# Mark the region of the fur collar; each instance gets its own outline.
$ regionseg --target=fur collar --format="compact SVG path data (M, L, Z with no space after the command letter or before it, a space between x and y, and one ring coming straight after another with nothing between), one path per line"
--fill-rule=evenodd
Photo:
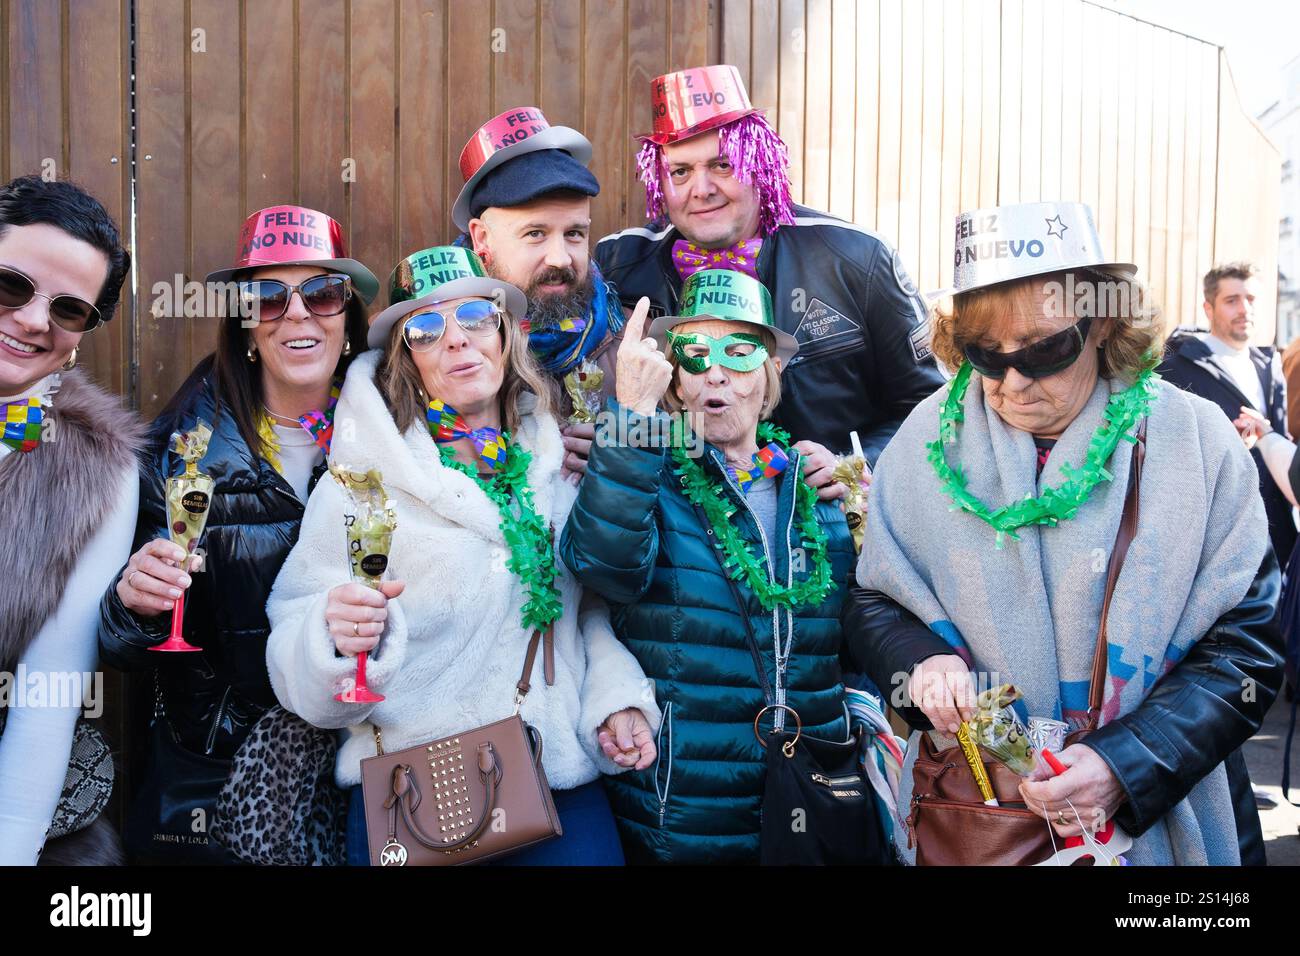
M79 553L113 506L112 493L121 485L115 478L127 469L136 470L136 455L142 443L143 428L136 414L123 407L121 400L88 381L80 370L64 373L50 411L52 434L35 451L10 454L0 461L0 500L5 504L0 523L0 607L0 669L11 671L60 601Z
M360 471L378 468L388 489L419 501L450 522L474 531L488 541L504 543L498 509L470 477L442 465L437 448L423 420L415 423L403 434L398 433L395 422L373 380L382 352L370 349L351 364L336 408L334 433L329 462ZM525 393L518 406L522 422L512 439L532 455L528 476L538 514L552 514L554 481L563 460L563 445L557 423L551 414L536 412L536 397Z

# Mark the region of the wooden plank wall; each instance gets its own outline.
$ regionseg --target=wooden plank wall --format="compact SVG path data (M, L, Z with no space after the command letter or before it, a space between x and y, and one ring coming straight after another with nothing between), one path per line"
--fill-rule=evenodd
M1199 279L1215 260L1250 257L1268 277L1276 276L1276 200L1281 165L1275 150L1240 106L1219 47L1081 0L720 0L721 59L741 66L755 104L767 109L790 148L795 199L874 228L896 244L924 290L950 285L954 217L963 210L1008 203L1060 199L1086 202L1093 208L1104 245L1116 258L1137 263L1171 324L1193 324L1200 315ZM1272 342L1276 283L1266 278L1259 306L1259 342Z
M580 128L595 144L594 170L604 186L594 205L595 235L641 219L644 198L634 176L634 135L648 124L648 83L658 73L710 60L712 8L706 0L347 0L138 0L139 155L138 224L142 292L178 274L194 280L229 261L242 218L259 207L293 201L321 209L341 220L353 253L383 278L402 254L455 237L448 212L461 186L457 163L462 145L482 121L510 107L540 104L552 124ZM140 309L140 408L156 411L215 340L212 322L154 317Z
M451 237L448 210L459 188L458 151L479 121L510 106L540 103L552 123L576 126L596 144L594 167L604 186L595 206L595 235L642 220L643 193L635 178L633 135L646 125L648 80L663 70L710 61L734 62L790 146L795 198L876 229L896 242L925 290L948 285L953 219L960 209L1043 198L1081 199L1094 207L1106 246L1139 264L1172 322L1196 320L1199 277L1217 258L1252 257L1271 272L1277 243L1261 190L1276 189L1278 156L1241 109L1219 48L1082 0L270 0L80 0L76 3L1 0L0 176L41 170L43 159L90 187L122 222L131 210L127 56L130 10L137 20L136 245L139 300L89 342L83 360L98 379L129 395L147 415L157 410L214 340L213 322L151 315L154 283L201 276L229 261L240 221L259 206L290 200L325 210L343 221L354 253L383 276L401 254ZM1266 281L1261 340L1271 335L1273 284ZM1240 183L1252 183L1251 202L1239 201Z
M37 0L0 0L0 183L28 173L75 180L96 195L125 231L130 208L128 104L129 0L85 0L65 5ZM78 360L101 383L123 394L130 388L132 304L129 289L125 290L116 319L86 339Z
M1220 80L1220 160L1217 171L1217 203L1220 213L1215 222L1214 245L1224 257L1250 260L1260 269L1262 293L1256 303L1256 325L1267 324L1267 341L1272 342L1276 315L1276 286L1278 247L1277 227L1280 190L1280 155L1257 124L1242 111L1226 58L1221 53L1218 60Z

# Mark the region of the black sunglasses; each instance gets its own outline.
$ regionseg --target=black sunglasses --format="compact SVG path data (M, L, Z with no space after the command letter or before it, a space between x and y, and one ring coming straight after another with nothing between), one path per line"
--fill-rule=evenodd
M49 313L51 320L64 329L73 333L89 332L102 323L102 315L96 306L76 296L63 294L52 297L36 291L35 282L24 274L12 268L0 266L0 308L17 309L24 307L37 297L46 299L49 303Z
M1076 324L1016 351L1000 352L972 344L962 345L962 352L975 370L982 376L993 379L1002 379L1008 369L1013 368L1026 377L1036 379L1056 374L1072 365L1081 354L1090 329L1091 317L1085 317Z
M276 321L286 314L293 293L298 292L307 310L316 316L332 316L343 312L351 298L352 292L349 277L337 274L312 276L300 284L292 286L281 281L271 279L243 280L238 283L241 313L260 322Z

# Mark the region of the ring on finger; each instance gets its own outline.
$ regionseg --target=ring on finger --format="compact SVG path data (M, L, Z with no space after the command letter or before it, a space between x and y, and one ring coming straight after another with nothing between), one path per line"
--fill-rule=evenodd
M354 633L354 637L359 637L359 623L354 621L353 623Z
M1058 809L1057 818L1057 822L1062 826L1067 826L1068 822L1064 814L1063 810Z
M139 573L139 569L133 569L129 575L128 574L127 583L129 588L135 589L133 582L133 578L136 573Z

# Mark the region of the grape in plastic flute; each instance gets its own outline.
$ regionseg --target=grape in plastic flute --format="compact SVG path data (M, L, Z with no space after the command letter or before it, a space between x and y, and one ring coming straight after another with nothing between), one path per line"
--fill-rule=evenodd
M166 503L170 540L184 549L186 554L182 567L188 565L206 526L214 481L210 476L198 472L197 465L206 452L212 429L201 420L192 431L172 434L172 449L185 463L182 475L169 478L166 483ZM194 652L203 650L188 643L183 636L185 593L182 589L181 595L174 601L170 635L166 641L147 650L156 652Z

